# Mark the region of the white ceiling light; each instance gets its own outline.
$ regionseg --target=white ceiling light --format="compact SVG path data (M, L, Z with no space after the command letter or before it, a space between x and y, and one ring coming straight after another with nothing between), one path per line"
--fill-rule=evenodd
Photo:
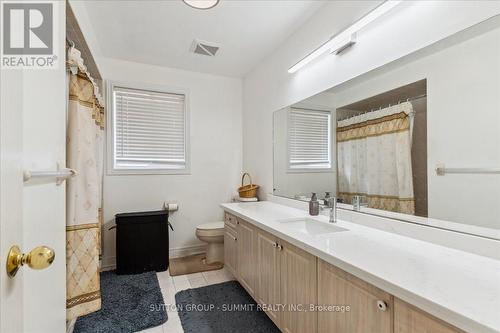
M219 2L219 0L184 0L182 1L188 5L189 6L198 9L209 9L215 7Z
M294 73L319 56L329 51L337 54L355 43L355 37L357 32L372 22L392 9L402 1L400 0L390 0L384 2L380 5L357 21L349 27L338 34L332 37L326 42L305 57L293 66L289 68L288 73Z

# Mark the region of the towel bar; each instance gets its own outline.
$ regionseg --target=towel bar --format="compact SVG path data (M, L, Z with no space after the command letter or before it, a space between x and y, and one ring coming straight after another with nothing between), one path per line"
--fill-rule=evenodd
M24 182L26 182L33 178L56 178L56 184L59 185L68 178L74 177L78 174L76 170L67 168L59 169L57 170L39 170L35 171L31 170L25 170L23 174L23 178Z
M436 170L436 174L440 176L444 176L446 174L500 174L500 168L448 168L443 165L438 165L435 170Z

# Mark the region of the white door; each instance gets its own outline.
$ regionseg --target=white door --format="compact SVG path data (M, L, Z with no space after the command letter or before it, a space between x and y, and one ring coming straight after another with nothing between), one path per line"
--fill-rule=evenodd
M0 332L10 333L33 332L61 333L66 331L65 318L66 255L65 250L65 183L58 187L54 179L50 178L23 182L23 170L55 170L58 162L65 166L66 90L65 63L61 61L58 69L39 70L2 69L0 79L0 277ZM51 266L43 270L33 270L26 266L22 267L13 278L7 276L5 265L9 248L16 244L25 253L40 245L45 245L55 250L55 259ZM65 2L59 1L56 6L57 33L56 44L63 60L65 35Z
M0 212L0 256L1 260L0 267L0 332L22 332L23 288L23 272L20 272L17 279L10 279L7 275L4 267L7 254L11 245L16 243L23 247L22 221L22 198L23 194L22 171L22 124L22 102L22 89L23 79L21 71L2 71L0 79Z

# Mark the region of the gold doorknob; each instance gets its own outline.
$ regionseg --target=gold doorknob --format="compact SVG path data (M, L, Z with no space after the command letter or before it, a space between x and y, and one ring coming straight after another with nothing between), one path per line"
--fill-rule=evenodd
M42 269L46 268L51 265L55 258L55 254L54 250L46 246L39 246L35 248L26 254L21 252L20 248L16 244L10 248L8 255L6 267L8 276L12 278L15 276L20 267L26 264L33 269Z

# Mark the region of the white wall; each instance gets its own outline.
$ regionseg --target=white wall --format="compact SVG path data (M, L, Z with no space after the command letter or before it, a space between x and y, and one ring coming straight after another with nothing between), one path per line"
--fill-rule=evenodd
M171 214L170 219L174 229L170 234L170 244L171 254L181 254L188 250L197 251L202 243L198 241L195 235L196 225L214 221L222 221L223 214L218 204L230 201L240 181L242 166L242 83L240 79L217 76L105 58L96 58L102 76L106 80L175 87L189 90L191 173L187 175L109 175L104 175L104 228L103 267L115 264L115 232L106 230L114 223L114 214L124 212L162 209L163 201L175 201L179 203L179 210Z
M340 56L325 56L310 64L294 75L287 74L287 69L303 56L339 29L333 22L327 29L332 17L339 17L341 12L348 23L356 17L356 13L342 2L332 2L316 15L245 78L243 89L243 121L245 125L243 129L243 161L244 169L252 173L255 179L262 187L262 193L271 193L273 184L272 129L272 112L295 103L404 56L500 13L500 3L488 1L447 1L443 2L429 1L416 2L410 1L401 4L388 14L371 24L358 34L358 43L351 49Z

